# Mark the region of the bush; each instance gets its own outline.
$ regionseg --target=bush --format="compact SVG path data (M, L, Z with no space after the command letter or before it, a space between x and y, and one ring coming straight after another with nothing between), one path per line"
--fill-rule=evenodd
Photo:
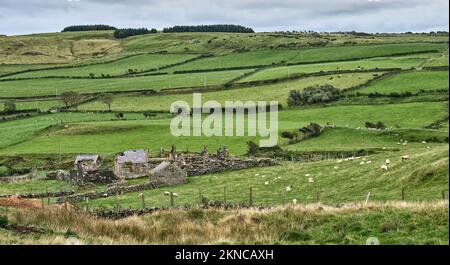
M300 106L312 104L332 102L338 100L340 96L340 90L330 85L322 85L318 86L307 87L303 90L291 90L289 94L288 101L288 106Z
M383 130L387 128L386 127L384 123L380 121L376 122L378 123L368 122L366 122L365 125L366 128L373 129Z
M322 128L319 124L315 123L310 123L310 124L304 127L299 129L305 136L305 138L317 136L322 132Z
M9 222L7 216L0 216L0 228L5 228L7 227Z

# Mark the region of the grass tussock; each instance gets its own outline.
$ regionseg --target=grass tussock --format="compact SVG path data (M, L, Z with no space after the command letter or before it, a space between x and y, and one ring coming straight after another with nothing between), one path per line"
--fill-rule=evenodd
M208 209L174 210L157 212L151 215L132 217L116 221L94 218L86 213L54 209L40 210L18 209L8 213L10 223L26 226L37 226L48 232L37 235L17 235L6 229L0 229L0 244L63 244L69 235L78 237L83 244L364 244L367 238L373 236L378 237L382 244L448 244L448 201L443 202L425 203L398 202L358 204L350 204L337 207L319 204L293 205L264 210L248 209L234 210Z

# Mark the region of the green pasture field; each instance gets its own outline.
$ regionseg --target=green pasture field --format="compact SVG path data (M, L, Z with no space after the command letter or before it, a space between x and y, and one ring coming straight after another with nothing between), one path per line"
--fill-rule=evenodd
M206 144L213 149L223 145L228 145L232 154L241 155L247 152L246 141L251 140L257 141L256 137L187 137L173 137L170 132L170 119L164 118L148 120L104 121L99 121L103 118L107 120L109 115L91 114L90 119L96 118L97 122L74 122L65 126L60 125L40 133L37 133L48 125L54 125L56 121L44 123L39 129L25 120L0 124L3 128L7 129L5 135L10 137L3 138L1 147L0 154L53 153L58 153L61 145L61 153L98 153L107 154L116 153L127 149L146 148L157 152L162 145L167 149L174 143L181 150L200 151ZM339 127L348 127L352 128L363 127L367 121L375 122L380 121L384 122L386 126L405 129L410 128L420 128L444 117L444 109L441 103L406 103L404 104L368 105L317 107L291 109L279 112L279 131L298 129L312 122L324 125L328 122L332 123ZM29 129L21 132L22 138L17 137L14 129L20 126L23 121L22 127ZM358 148L358 142L353 145L354 150ZM330 148L325 145L317 150ZM53 116L42 116L41 119L49 118ZM18 143L20 139L29 140ZM351 149L347 145L344 149Z
M165 75L138 77L117 78L103 79L68 79L60 78L38 79L14 81L0 81L0 97L21 97L44 96L50 96L59 95L64 92L73 91L81 93L120 92L118 91L133 91L156 90L189 87L198 87L216 85L220 85L225 83L246 73L252 70L238 70L234 71L225 71L205 73L170 75Z
M93 73L95 77L108 76L106 75L113 76L128 74L130 69L131 69L137 72L143 72L182 62L194 58L194 55L172 54L163 55L159 54L143 54L117 60L109 63L94 64L87 66L71 68L38 71L9 76L6 78L25 78L48 77L88 77Z
M61 101L57 100L36 100L34 101L17 101L15 102L17 110L23 110L38 109L43 112L47 111L55 107L60 107L64 105ZM0 111L4 111L4 103L0 102Z
M363 84L373 78L375 73L357 73L353 74L332 75L294 80L284 82L271 85L265 85L233 89L226 89L219 91L202 93L202 100L205 102L209 100L214 100L224 104L225 101L229 101L240 100L244 102L250 100L279 101L282 105L286 106L289 91L295 89L302 89L309 86L328 84L332 85L337 88L343 89ZM151 96L115 96L112 105L112 110L117 111L147 111L152 110L165 111L169 111L172 103L181 100L188 102L191 106L192 102L192 94L175 94L171 95ZM100 111L108 110L108 106L98 101L94 101L79 106L79 110Z
M423 52L443 49L443 45L439 44L423 43L405 43L401 44L390 44L358 46L349 46L331 47L317 48L268 50L254 51L242 53L235 53L222 56L207 58L171 68L166 69L166 71L176 71L217 69L235 67L248 67L264 65L267 66L274 64L287 63L306 63L328 61L351 60L393 55L393 56L404 53Z
M258 72L238 81L241 82L247 82L283 78L287 78L293 75L297 74L310 73L345 70L351 70L378 69L387 69L391 68L408 69L416 67L427 60L427 57L432 55L415 55L399 57L378 58L355 61L336 62L330 63L311 64L288 66L270 68Z
M406 92L410 92L414 93L423 90L427 91L430 90L448 90L449 86L449 71L414 71L412 72L403 73L387 77L381 80L375 82L371 84L367 87L357 90L356 92L364 93L368 93L377 92L383 94L391 93L395 92L399 93Z
M293 162L284 162L279 166L264 168L257 168L202 176L190 177L188 184L168 187L164 187L143 192L147 206L170 206L170 198L164 195L165 191L176 192L179 196L175 198L175 205L198 205L200 191L207 200L224 201L224 188L226 188L227 203L249 203L249 188L253 189L253 205L276 205L292 202L294 198L300 203L312 203L317 202L317 193L320 192L320 202L327 204L333 204L351 202L364 202L370 191L370 201L401 200L402 188L405 187L405 200L436 201L440 199L442 190L448 191L448 145L439 145L428 149L424 146L419 150L415 149L412 155L410 149L406 148L396 152L387 152L340 163L335 160L305 163ZM142 204L139 196L140 192L122 194L119 198L120 206L124 208L140 208ZM90 207L113 208L116 204L116 197L109 197L90 201ZM388 172L383 173L380 167L387 158L391 160ZM400 161L402 155L411 155L411 160L407 162ZM286 192L287 186L292 186L292 192ZM313 178L314 182L309 182L309 178ZM147 178L141 180L146 182Z

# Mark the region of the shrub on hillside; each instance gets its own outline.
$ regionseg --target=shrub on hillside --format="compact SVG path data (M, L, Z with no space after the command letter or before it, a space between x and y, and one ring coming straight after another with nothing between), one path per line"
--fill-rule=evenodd
M0 216L0 228L5 228L7 227L9 222L7 216Z
M366 128L373 129L383 130L387 128L386 127L384 123L380 121L376 122L378 123L368 122L365 123Z
M311 104L324 103L334 101L339 99L340 94L340 90L330 85L322 85L318 86L314 86L308 87L302 90L291 90L289 94L288 101L288 106L302 106Z

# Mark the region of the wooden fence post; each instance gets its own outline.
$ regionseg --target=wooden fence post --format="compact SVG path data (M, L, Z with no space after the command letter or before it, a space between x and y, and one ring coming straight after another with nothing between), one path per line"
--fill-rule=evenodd
M202 205L203 203L203 196L201 190L199 190L199 205Z
M316 197L317 203L320 203L320 193L322 192L318 191L317 190Z
M254 188L250 187L249 194L249 206L252 207L253 205L253 189Z
M223 191L224 193L224 205L227 205L227 191L225 186Z
M368 194L366 198L365 204L367 204L369 200L371 193L372 192L368 192Z
M119 211L120 210L120 206L119 195L118 193L116 196L116 210Z
M43 210L45 206L44 205L44 197L42 197L41 200L41 206Z
M442 191L442 198L444 202L446 200L445 191Z
M145 196L142 192L140 197L141 197L142 208L145 209L146 208L145 201Z
M402 200L405 200L405 187L402 187Z

